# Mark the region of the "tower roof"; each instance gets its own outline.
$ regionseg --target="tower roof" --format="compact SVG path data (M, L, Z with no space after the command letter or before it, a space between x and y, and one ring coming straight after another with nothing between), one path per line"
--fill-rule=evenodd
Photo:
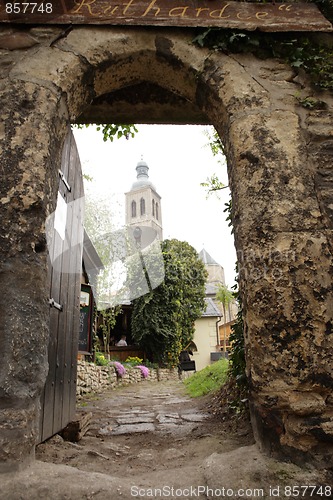
M202 249L199 254L199 258L203 261L204 264L209 265L219 265L211 256L205 249Z
M205 308L203 312L202 313L202 317L217 317L222 316L222 314L220 310L219 310L217 306L214 302L212 298L205 297Z
M141 159L137 164L136 168L137 174L137 181L136 181L132 184L131 191L133 190L140 189L144 187L150 187L156 191L154 184L150 181L148 173L149 168L146 162Z

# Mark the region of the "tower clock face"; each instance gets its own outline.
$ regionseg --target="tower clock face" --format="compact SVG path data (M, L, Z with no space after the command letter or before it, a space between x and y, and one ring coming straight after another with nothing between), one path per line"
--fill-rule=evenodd
M140 168L138 172L140 174L144 174L145 173L145 169L141 168Z

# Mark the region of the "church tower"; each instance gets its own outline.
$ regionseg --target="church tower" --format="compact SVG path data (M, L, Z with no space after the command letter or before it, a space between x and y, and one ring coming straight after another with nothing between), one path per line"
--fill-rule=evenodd
M135 229L135 227L146 227L150 229L150 233L155 237L151 239L163 240L162 223L161 202L161 198L152 182L150 181L148 173L149 168L146 162L142 160L138 162L136 167L137 175L137 179L133 184L130 191L125 194L126 200L126 225Z

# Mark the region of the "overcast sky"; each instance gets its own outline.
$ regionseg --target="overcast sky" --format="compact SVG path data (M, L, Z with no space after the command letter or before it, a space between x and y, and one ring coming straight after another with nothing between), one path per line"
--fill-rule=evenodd
M224 267L227 286L234 285L236 254L230 229L225 221L226 215L223 211L230 194L228 189L221 191L219 200L214 194L207 199L206 189L199 185L215 172L227 186L227 176L226 167L213 156L207 144L208 140L204 132L208 128L201 126L161 125L138 125L138 132L134 138L103 142L102 132L98 132L92 127L74 131L84 173L93 177L93 181L86 184L86 191L98 198L107 196L112 202L112 212L119 228L125 224L125 198L124 193L130 190L132 184L136 179L136 165L142 158L148 165L150 178L162 198L161 204L164 239L173 238L189 242L198 252L204 247L218 263Z

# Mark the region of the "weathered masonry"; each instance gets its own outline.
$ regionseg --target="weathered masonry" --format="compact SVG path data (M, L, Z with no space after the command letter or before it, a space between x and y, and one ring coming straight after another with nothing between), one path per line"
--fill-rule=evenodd
M76 27L67 32L60 26L33 26L23 29L2 25L0 33L0 143L1 147L0 220L0 470L8 470L25 463L33 456L39 422L39 403L48 370L47 354L49 330L48 250L45 235L45 221L55 208L59 179L58 171L69 122L96 122L209 123L215 126L226 147L232 193L236 242L240 268L240 283L244 305L248 374L251 386L251 412L257 442L265 452L297 461L307 460L323 466L333 462L333 296L332 292L333 210L333 98L324 92L316 95L304 77L297 76L293 69L278 60L260 60L251 55L228 55L197 48L192 43L192 29L123 27ZM322 101L322 109L307 109L299 105L295 95Z

